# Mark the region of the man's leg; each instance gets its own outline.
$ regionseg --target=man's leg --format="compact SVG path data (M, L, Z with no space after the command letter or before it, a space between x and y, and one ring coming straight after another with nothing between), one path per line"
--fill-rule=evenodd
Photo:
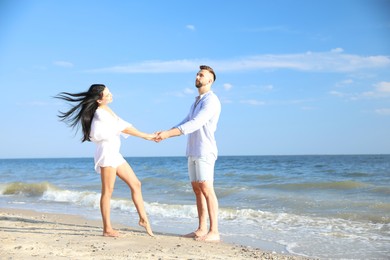
M197 179L196 174L196 159L192 157L188 157L188 170L189 176L196 199L196 203L198 216L198 220L199 222L197 230L188 234L184 235L184 237L189 237L193 238L206 235L207 233L207 206L206 201L201 191L199 184L196 180Z
M214 181L214 174L215 158L211 153L210 155L198 158L196 161L195 165L197 176L196 174L198 188L200 189L202 195L206 201L208 215L210 222L210 226L207 235L197 238L197 240L208 241L219 241L220 237L218 229L218 201L213 187Z
M202 192L200 187L200 183L196 182L192 182L193 191L194 191L196 199L197 210L198 214L199 225L197 230L194 232L195 236L195 237L199 237L203 236L207 234L207 205L206 200Z
M214 189L213 185L213 181L206 181L204 182L198 183L202 194L204 197L206 201L209 219L210 219L210 226L209 231L206 236L200 237L196 240L207 241L211 241L216 242L220 240L220 237L218 229L218 202Z

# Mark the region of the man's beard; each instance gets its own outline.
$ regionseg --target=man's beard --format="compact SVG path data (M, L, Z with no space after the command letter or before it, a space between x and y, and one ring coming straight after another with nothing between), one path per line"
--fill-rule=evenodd
M195 85L197 88L201 88L202 86L201 82L197 81L196 81Z

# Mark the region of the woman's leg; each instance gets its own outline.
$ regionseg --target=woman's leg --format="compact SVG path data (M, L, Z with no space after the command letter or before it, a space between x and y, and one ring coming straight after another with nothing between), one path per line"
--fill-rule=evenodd
M100 206L103 222L103 236L116 237L120 234L111 227L110 213L110 202L114 188L115 181L116 177L116 169L111 167L101 167L101 180L102 186L101 193Z
M131 191L132 199L139 215L140 220L139 221L139 225L145 228L147 232L150 236L154 236L149 222L147 216L144 206L144 202L143 200L141 187L141 183L137 177L129 164L126 162L117 168L117 173L118 177L122 179L129 187Z

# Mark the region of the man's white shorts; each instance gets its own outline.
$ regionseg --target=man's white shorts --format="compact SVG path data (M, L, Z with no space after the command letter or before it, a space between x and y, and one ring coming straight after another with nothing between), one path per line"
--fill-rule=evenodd
M214 180L214 176L215 156L212 154L209 155L200 157L195 157L189 156L188 159L188 170L190 181L193 182L213 181Z

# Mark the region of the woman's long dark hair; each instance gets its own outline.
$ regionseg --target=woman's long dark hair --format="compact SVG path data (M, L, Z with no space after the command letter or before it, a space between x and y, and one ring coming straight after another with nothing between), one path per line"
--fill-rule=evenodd
M102 84L94 84L90 86L87 92L75 93L62 92L58 94L55 98L61 99L71 103L76 103L69 111L65 112L58 111L61 113L57 116L61 119L60 120L64 122L73 128L81 124L83 133L82 142L90 141L90 135L92 120L95 112L98 107L97 101L103 97L103 92L106 87Z

